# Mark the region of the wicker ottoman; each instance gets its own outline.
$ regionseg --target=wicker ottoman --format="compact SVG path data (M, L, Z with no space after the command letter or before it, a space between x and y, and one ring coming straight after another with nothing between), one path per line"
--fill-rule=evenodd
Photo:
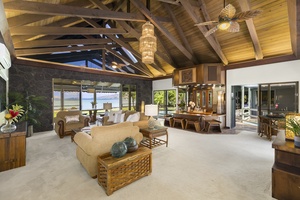
M143 177L149 175L152 171L152 151L148 148L144 147L140 147L138 150L132 153L128 153L124 156L120 158L114 158L108 154L103 156L98 156L98 184L102 186L105 190L107 195L111 195L115 191Z

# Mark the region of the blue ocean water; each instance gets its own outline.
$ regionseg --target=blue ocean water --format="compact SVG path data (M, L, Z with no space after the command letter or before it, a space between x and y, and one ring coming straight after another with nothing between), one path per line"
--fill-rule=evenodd
M118 108L120 107L119 103L119 99L97 99L97 107L98 109L102 109L103 107L103 103L112 103L112 107L114 108ZM80 101L76 100L65 99L64 102L64 108L67 109L73 107L79 108L79 102ZM82 102L82 106L81 110L92 109L92 103L91 105L92 100L88 99L83 99ZM54 110L59 110L61 106L59 101L54 101ZM125 106L124 104L123 106Z

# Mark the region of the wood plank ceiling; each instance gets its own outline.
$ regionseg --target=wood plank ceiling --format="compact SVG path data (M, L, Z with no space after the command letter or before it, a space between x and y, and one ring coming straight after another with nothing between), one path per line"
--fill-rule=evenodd
M300 9L299 0L225 0L165 0L85 0L40 0L20 1L2 0L14 48L10 52L19 59L27 58L60 63L72 63L85 60L85 66L107 71L134 74L144 77L156 78L170 75L175 68L182 68L204 63L223 63L226 69L256 65L299 58L298 26ZM224 7L224 3L233 5L238 12L254 9L262 10L262 14L252 19L240 23L240 32L234 33L219 30L207 37L203 35L212 27L208 26L195 26L195 24L206 21L217 20L220 12ZM158 43L158 49L155 55L155 63L148 65L141 63L141 55L139 51L139 42L142 26L147 20L155 25L155 33ZM112 60L118 62L122 66L117 69L111 67Z

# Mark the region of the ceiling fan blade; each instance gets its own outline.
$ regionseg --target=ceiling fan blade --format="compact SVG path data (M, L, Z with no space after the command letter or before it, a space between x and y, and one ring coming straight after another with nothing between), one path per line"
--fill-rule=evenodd
M232 19L232 20L237 21L239 22L244 21L257 16L258 15L262 13L262 11L260 10L248 10L250 11L241 12L236 14Z
M219 15L219 18L230 18L234 17L234 16L236 12L235 6L234 8L231 4L229 4L224 8L222 9Z
M207 37L213 33L218 30L218 27L216 26L210 29L210 30L206 32L204 36Z
M206 21L208 22L204 22L196 24L194 25L196 26L209 25L214 25L218 23L217 21Z
M118 64L119 68L120 67L128 66L126 64Z
M231 22L231 24L229 28L226 30L229 32L239 32L240 28L240 24L239 26L238 22Z

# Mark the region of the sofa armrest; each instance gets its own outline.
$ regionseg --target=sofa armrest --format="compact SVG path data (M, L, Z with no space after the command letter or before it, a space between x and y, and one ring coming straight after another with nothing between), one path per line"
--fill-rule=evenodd
M92 137L88 134L83 132L79 132L77 133L76 133L74 137L74 141L77 145L78 146L85 152L90 155L87 151L87 150L91 144L92 142Z
M80 115L79 117L80 123L81 121L84 125L85 126L89 126L90 117L88 116Z
M64 119L57 117L54 119L55 127L55 131L61 139L62 137L63 139L64 135L65 125L66 123Z

